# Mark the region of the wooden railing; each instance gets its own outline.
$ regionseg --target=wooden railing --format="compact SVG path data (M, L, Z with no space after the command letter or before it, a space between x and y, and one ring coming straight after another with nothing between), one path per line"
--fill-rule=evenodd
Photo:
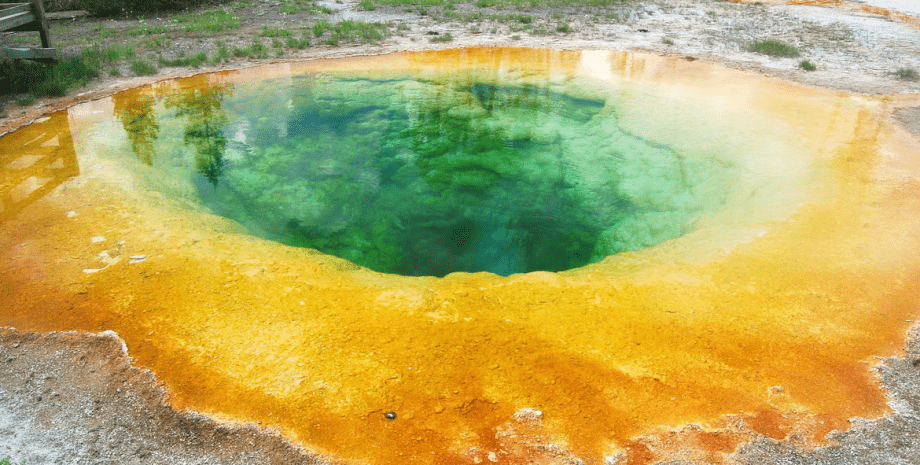
M51 62L59 60L61 54L51 46L48 21L45 15L42 0L32 0L28 3L0 3L0 32L39 31L42 48L0 48L0 59L26 59L36 61Z

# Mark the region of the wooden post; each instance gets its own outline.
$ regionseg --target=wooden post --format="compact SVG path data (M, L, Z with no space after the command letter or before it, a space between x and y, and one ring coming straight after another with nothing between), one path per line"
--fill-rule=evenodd
M45 16L42 0L31 0L33 12L39 25L39 31L43 48L51 48L49 29L49 24Z

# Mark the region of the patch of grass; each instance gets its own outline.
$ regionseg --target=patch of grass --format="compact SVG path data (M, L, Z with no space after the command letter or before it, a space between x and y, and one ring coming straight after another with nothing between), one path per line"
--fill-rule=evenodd
M232 58L231 51L227 47L225 41L219 41L215 44L217 45L217 50L215 54L212 59L212 63L216 64L221 63L229 62Z
M291 31L286 29L266 26L263 26L261 33L263 37L275 38L280 37L291 37L294 33Z
M224 9L213 10L179 15L170 18L172 22L182 25L184 30L191 32L223 32L241 28L241 22L239 18L230 12Z
M451 33L446 33L446 34L433 37L429 40L432 42L448 42L453 40L454 39Z
M332 28L332 24L326 20L320 20L315 23L312 27L314 37L319 37L325 33L328 30Z
M135 37L137 36L146 35L165 33L170 30L165 26L141 26L128 31L128 35Z
M329 14L334 12L334 10L324 6L317 5L314 0L282 0L281 3L280 12L284 14L294 14L302 12L306 12L310 14Z
M916 70L909 68L900 68L894 73L899 79L904 80L916 81L920 76Z
M108 73L110 77L111 76L114 77L121 76L121 73L119 69L117 68L111 68Z
M371 11L375 10L377 7L376 3L372 0L360 0L359 5L362 10Z
M161 66L169 66L173 67L182 66L188 66L197 68L208 61L208 56L206 52L201 51L190 57L180 57L171 60L160 57L157 62ZM134 71L133 64L132 62L132 71ZM137 74L141 74L136 71L134 72ZM153 72L157 70L154 68ZM149 74L154 74L152 73L146 73Z
M674 45L674 43L671 39L665 38L663 40L662 38L662 43L664 43L666 45Z
M27 95L25 96L20 98L16 100L16 103L21 106L28 106L34 103L36 99L33 95Z
M572 28L571 30L569 23L563 23L556 27L556 32L564 33L568 33L572 32Z
M255 58L261 59L268 58L268 48L261 41L256 38L254 38L250 46L247 48L248 56Z
M751 43L747 47L748 51L754 52L776 57L796 57L800 55L799 50L793 46L777 40L764 40Z
M99 75L102 66L97 62L85 60L81 57L68 60L60 62L51 68L50 72L42 82L38 83L34 90L35 94L41 96L61 96L65 95L67 91L84 85Z
M293 49L301 50L308 47L310 44L310 40L306 37L302 37L301 39L297 39L293 37L288 37L285 43L286 46Z
M236 57L246 57L263 59L268 57L268 48L260 41L254 38L253 41L249 46L244 48L234 47L232 54Z
M521 38L521 36L519 35L512 35L510 38L513 40L520 40Z
M130 65L131 72L137 75L150 75L155 74L157 70L156 66L144 60L133 60Z
M137 53L136 49L133 45L129 45L114 43L101 46L95 46L81 51L81 56L87 59L104 63L111 63L120 61L123 59L133 59Z
M807 60L802 60L799 64L798 66L802 69L806 71L814 71L817 69L816 65L811 62Z
M313 33L315 37L320 37L328 31L330 36L323 42L332 45L336 45L342 42L359 43L375 43L390 36L390 32L387 23L373 22L368 23L357 21L346 20L333 24L323 20L313 25Z

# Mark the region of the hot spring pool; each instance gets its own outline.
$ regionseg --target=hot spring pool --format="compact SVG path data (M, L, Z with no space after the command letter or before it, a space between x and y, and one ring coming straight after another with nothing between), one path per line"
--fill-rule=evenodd
M770 438L798 433L817 440L854 417L884 414L886 399L867 369L874 356L895 354L919 309L920 171L917 139L887 124L888 100L808 88L697 62L621 52L484 48L276 64L155 83L54 113L0 139L0 324L28 331L116 331L138 364L151 369L170 389L174 405L231 420L262 421L309 449L357 463L478 463L493 455L543 461L563 452L597 464L625 449L635 437L690 423L731 430L728 414Z

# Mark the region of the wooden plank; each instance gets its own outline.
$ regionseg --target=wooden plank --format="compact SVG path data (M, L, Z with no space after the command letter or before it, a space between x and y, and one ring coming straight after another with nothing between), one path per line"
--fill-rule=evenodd
M70 11L56 12L46 13L45 17L49 20L59 20L74 19L80 17L88 16L89 12L82 10L76 10Z
M31 5L26 3L21 4L0 4L0 17L22 12L31 12Z
M51 43L49 29L50 29L48 20L46 19L42 0L31 0L32 7L32 11L38 22L40 23L41 27L39 31L43 49L44 48L51 48Z
M17 59L40 60L60 60L60 53L58 50L51 48L0 48L0 59Z
M36 21L36 18L30 10L29 12L22 12L10 15L4 17L0 17L0 31L9 30Z

